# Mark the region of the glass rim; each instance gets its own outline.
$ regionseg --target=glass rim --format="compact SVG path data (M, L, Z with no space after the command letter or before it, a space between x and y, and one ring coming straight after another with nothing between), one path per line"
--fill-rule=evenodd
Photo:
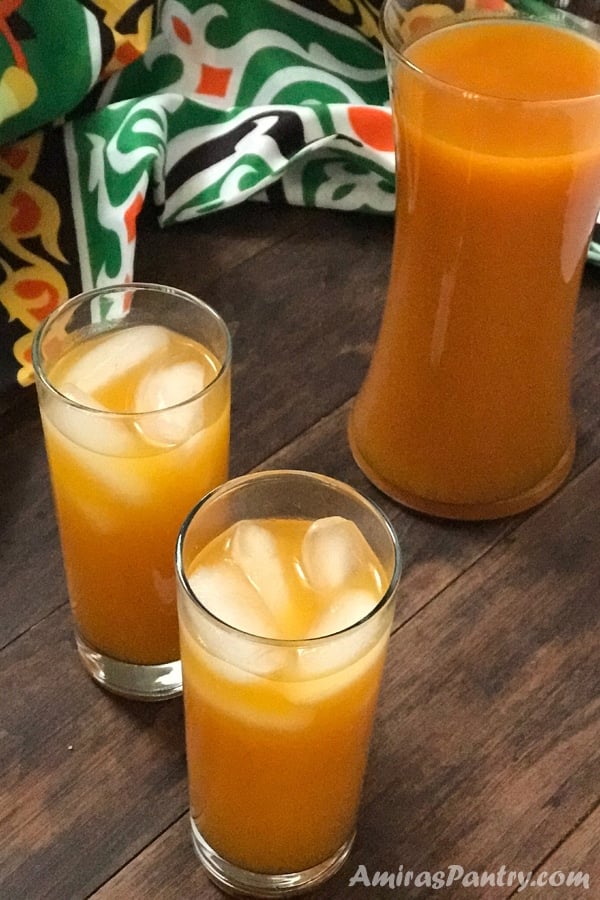
M223 317L211 306L200 298L182 289L159 283L143 282L125 282L112 284L83 291L65 300L52 310L35 331L32 344L32 363L34 374L50 393L73 408L107 418L130 419L136 420L176 410L197 401L212 390L224 377L230 368L232 357L232 340L230 331ZM189 397L168 406L150 410L138 411L119 411L108 409L99 409L81 402L70 397L57 388L48 377L42 358L41 346L48 330L59 317L71 307L85 301L91 302L95 297L113 293L122 293L131 290L140 290L153 291L158 294L168 294L179 298L201 308L210 315L221 330L225 338L225 351L218 370L210 381L201 390ZM105 333L109 333L111 329L106 329ZM119 318L111 321L120 322Z
M440 89L458 96L467 97L469 101L492 102L500 104L528 106L538 108L575 105L597 101L600 96L600 90L569 97L547 98L532 98L508 96L461 88L429 72L406 57L405 51L422 37L461 24L467 24L471 22L499 20L507 22L521 21L552 28L558 31L563 31L596 45L600 54L600 27L595 35L589 32L574 16L567 22L549 14L560 12L548 6L548 18L517 10L498 10L472 9L455 12L448 6L449 15L433 20L430 28L399 48L394 38L387 18L396 6L405 12L410 12L398 4L398 0L383 0L379 15L379 29L384 55L389 55L399 64L425 80L429 81Z
M297 469L269 469L253 472L230 479L207 493L195 504L184 520L178 532L175 549L175 572L180 584L195 607L199 609L212 621L227 631L265 645L293 649L304 647L314 647L346 635L363 626L381 612L391 601L397 589L402 573L402 554L399 539L390 519L380 506L358 489L338 479L312 471ZM329 488L340 489L357 500L375 514L390 539L394 557L394 564L387 587L376 604L365 616L342 629L323 635L295 639L273 638L245 631L221 619L204 605L195 595L189 583L183 561L183 549L185 540L193 521L200 510L214 499L236 491L240 486L261 480L277 479L290 476L314 482L320 482Z

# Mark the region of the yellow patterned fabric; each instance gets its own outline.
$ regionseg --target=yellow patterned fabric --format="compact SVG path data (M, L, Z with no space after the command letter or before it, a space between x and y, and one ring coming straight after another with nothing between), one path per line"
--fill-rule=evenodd
M70 116L77 116L90 106L105 80L141 56L149 45L153 27L155 0L0 0L0 390L18 381L23 385L31 382L30 354L33 330L50 310L80 284L75 259L68 260L61 245L72 226L68 191L63 191L65 202L61 204L57 198L56 184L66 180L66 163L60 172L48 172L44 165L50 125Z

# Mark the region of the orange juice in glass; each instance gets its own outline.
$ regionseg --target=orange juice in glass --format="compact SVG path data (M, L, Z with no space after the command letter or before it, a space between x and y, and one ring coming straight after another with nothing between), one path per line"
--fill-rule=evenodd
M181 531L177 549L180 624L192 837L195 849L211 878L224 889L263 897L304 891L331 876L345 860L353 840L374 715L400 572L400 555L396 535L387 518L363 496L340 482L307 472L263 472L234 480L212 492L192 511Z
M199 497L228 478L231 343L225 323L210 307L189 294L162 285L128 284L91 291L65 302L43 323L34 340L34 368L78 651L87 670L105 689L138 699L162 699L182 693L173 551L182 519Z
M572 338L575 308L589 240L600 204L600 47L585 31L515 14L474 11L457 14L445 6L387 0L382 11L382 32L388 68L397 150L397 199L393 256L387 300L370 368L351 415L349 434L354 456L367 475L389 495L420 511L456 518L490 518L519 512L543 500L561 484L571 467L575 443L570 391Z

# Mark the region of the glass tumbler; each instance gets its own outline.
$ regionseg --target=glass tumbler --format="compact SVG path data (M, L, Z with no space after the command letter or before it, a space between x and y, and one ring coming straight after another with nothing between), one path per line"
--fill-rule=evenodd
M376 703L400 575L400 548L392 525L376 506L350 486L318 474L283 470L260 472L232 480L209 494L188 515L178 539L176 560L184 689L185 720L193 847L212 880L227 891L261 897L299 894L329 878L345 861L353 840Z
M230 338L226 325L215 311L192 295L164 285L128 284L95 289L66 301L45 320L34 337L33 362L77 645L83 665L96 681L113 693L145 700L159 700L182 693L173 552L180 523L198 498L228 477L230 397Z

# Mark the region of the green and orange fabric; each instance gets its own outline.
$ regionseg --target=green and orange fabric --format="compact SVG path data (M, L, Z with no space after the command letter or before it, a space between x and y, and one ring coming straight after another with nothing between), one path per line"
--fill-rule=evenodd
M371 0L163 0L54 0L50 5L34 0L0 0L0 386L31 383L31 339L38 322L59 302L78 289L135 278L136 219L144 204L151 204L164 227L253 198L276 197L290 203L391 214L393 207L393 143L385 69L377 34L378 3Z
M47 313L74 291L134 279L137 223L141 208L151 207L164 228L252 199L388 215L394 210L394 148L386 71L378 33L379 0L4 0L0 0L0 392L32 383L31 334ZM448 0L452 7L495 4L504 0Z

